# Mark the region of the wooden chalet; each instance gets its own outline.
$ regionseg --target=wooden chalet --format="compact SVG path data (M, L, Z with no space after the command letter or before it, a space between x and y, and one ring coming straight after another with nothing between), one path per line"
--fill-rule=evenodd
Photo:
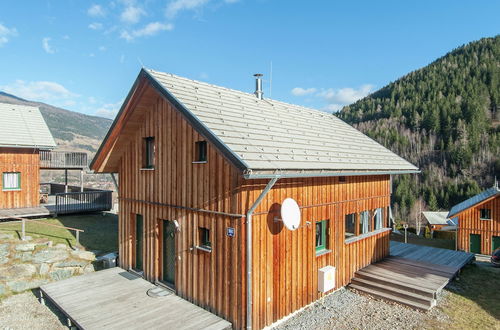
M454 218L456 223L458 223L457 248L464 251L481 254L491 254L493 250L500 247L500 190L497 185L480 193L452 207L448 215L449 218Z
M119 173L119 250L121 267L142 275L147 280L170 287L180 296L230 321L234 328L261 328L271 324L330 292L348 284L357 270L389 255L389 211L392 175L418 172L417 168L331 114L262 97L260 77L254 95L155 71L142 69L91 165L94 172ZM294 198L301 207L300 227L294 231L284 228L279 208L285 198ZM319 279L327 273L334 276Z
M427 223L426 225L431 233L431 234L435 231L452 231L456 230L456 224L452 220L448 218L448 211L442 212L433 212L427 211L422 213Z
M38 108L30 106L0 103L0 219L7 219L20 216L31 217L47 216L51 214L72 213L107 210L111 209L111 192L85 188L83 186L83 172L88 166L87 153L54 151L56 144L51 133ZM40 183L40 177L41 170L65 170L66 184L46 183ZM68 186L68 170L79 170L81 181L79 187ZM46 190L46 194L40 194L43 186ZM48 195L43 199L41 195Z

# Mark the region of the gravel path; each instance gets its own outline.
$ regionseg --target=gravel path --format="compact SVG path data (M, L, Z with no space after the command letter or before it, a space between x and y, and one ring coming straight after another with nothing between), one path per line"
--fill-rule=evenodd
M435 320L439 323L447 321L447 316L441 313L435 308L429 312L425 313L413 310L400 305L378 300L366 295L356 293L350 289L342 288L337 291L316 302L275 327L275 329L371 329L421 329L424 323L431 319Z
M19 294L0 300L0 329L3 330L31 329L56 330L66 330L69 329L61 323L62 315L52 306L48 302L46 306L41 305L34 294L30 292ZM51 307L57 314L57 315L50 309ZM61 320L57 318L61 316Z

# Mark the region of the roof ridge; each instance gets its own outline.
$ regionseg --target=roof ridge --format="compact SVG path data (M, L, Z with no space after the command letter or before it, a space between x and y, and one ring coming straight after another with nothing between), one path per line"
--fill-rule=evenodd
M146 68L147 71L158 74L163 74L177 79L184 80L211 87L223 89L229 91L243 94L249 96L254 96L256 101L266 101L270 103L274 102L278 104L289 106L290 108L301 108L301 110L309 111L324 116L329 115L335 118L341 120L332 113L327 112L317 109L295 104L290 103L274 99L268 98L264 98L261 100L257 99L254 94L235 89L214 84L194 79L188 78L171 73L167 72L159 71L152 69ZM292 109L290 110L296 110Z

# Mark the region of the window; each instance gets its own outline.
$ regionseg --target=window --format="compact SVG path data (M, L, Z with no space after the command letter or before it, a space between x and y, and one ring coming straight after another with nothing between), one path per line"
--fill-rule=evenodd
M327 240L328 224L328 220L324 220L316 222L316 242L315 247L316 253L322 252L327 250Z
M381 208L377 208L375 211L374 219L375 218L374 230L382 229L383 227L383 209Z
M346 177L344 176L340 176L339 179L340 184L341 183L345 183L346 181Z
M345 239L347 239L356 235L355 231L356 227L356 215L357 214L353 213L345 216Z
M147 137L143 139L144 141L143 162L143 168L148 169L154 169L155 163L155 141L154 137Z
M371 230L371 225L370 220L369 211L362 211L360 214L359 229L359 233L361 234L365 234L370 232Z
M21 177L20 172L4 172L2 178L3 186L2 184L3 190L20 190L21 188Z
M195 158L195 162L206 162L207 160L207 142L205 141L199 141L195 143L195 154L196 152Z
M483 220L491 220L491 209L480 209L480 219Z
M199 248L203 249L201 250L211 251L210 231L209 229L203 227L199 227Z

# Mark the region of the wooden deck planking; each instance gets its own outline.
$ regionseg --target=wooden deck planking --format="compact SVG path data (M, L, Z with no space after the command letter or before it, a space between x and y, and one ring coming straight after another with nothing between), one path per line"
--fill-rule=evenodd
M466 252L424 246L391 241L390 244L390 255L392 256L424 262L437 265L445 266L454 269L455 273L459 271L461 268L474 259L474 254Z
M54 213L50 209L44 206L37 207L14 208L6 209L0 209L0 219L7 219L15 217L37 217L48 216Z
M42 286L41 289L45 297L53 301L58 308L72 320L74 324L83 329L133 329L137 328L158 329L198 329L209 328L214 330L231 328L231 323L173 294L167 296L154 298L147 295L147 291L155 286L141 278L135 276L117 267L94 273L76 277Z

